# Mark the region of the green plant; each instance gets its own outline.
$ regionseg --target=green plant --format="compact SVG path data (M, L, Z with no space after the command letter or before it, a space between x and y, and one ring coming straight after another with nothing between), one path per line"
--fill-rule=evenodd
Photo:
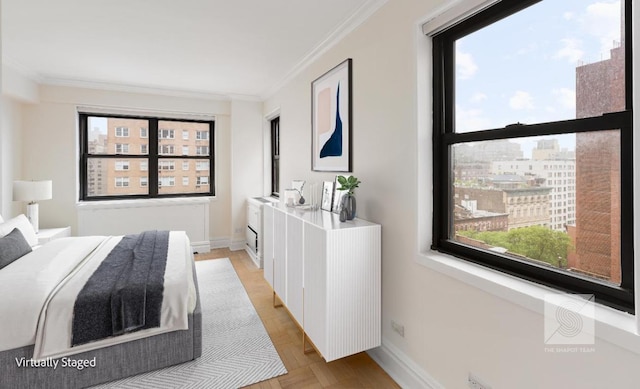
M353 195L354 193L355 188L357 188L361 182L360 180L353 176L346 177L341 175L337 177L338 183L342 186L337 190L347 190L349 195Z

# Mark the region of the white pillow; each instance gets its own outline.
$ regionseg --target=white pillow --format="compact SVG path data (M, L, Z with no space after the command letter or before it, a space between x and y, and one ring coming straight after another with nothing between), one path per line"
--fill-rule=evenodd
M3 237L7 235L15 228L19 229L30 246L34 246L38 244L38 239L35 231L33 227L25 215L22 214L1 224L0 225L0 237Z

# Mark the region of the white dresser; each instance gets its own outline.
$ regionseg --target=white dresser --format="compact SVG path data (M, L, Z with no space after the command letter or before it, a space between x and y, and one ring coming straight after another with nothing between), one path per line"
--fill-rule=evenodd
M263 206L264 266L264 276L303 331L327 362L379 346L381 342L381 226L361 219L340 222L337 214L324 211L304 211L294 208L289 208L278 204Z

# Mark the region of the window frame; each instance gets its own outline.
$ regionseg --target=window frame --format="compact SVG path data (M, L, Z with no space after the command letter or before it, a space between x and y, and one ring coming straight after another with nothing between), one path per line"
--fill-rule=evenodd
M271 196L275 197L279 197L279 173L280 148L279 144L280 132L280 117L278 116L270 120L270 127L271 149L270 153L271 165Z
M79 112L79 141L80 145L79 168L79 201L111 201L127 199L137 199L191 197L215 196L215 156L213 152L215 148L215 120L203 120L183 118L169 118L158 116L128 115L98 113L90 112ZM148 194L112 195L88 196L88 190L89 180L87 176L89 159L107 159L120 160L124 158L130 161L130 165L135 160L139 160L143 164L146 160L148 173L147 180ZM89 117L143 120L148 121L147 135L148 145L146 154L132 154L130 147L127 153L89 154L88 133L88 121ZM207 192L175 193L159 194L159 162L164 159L183 160L209 160L209 187ZM167 138L159 138L158 125L160 121L181 123L183 122L208 124L210 133L208 144L209 155L191 155L159 154L160 141Z
M612 113L606 113L601 116L526 125L509 126L473 132L455 133L455 42L459 39L543 0L503 0L432 36L433 98L432 102L433 114L433 190L432 249L530 281L573 293L594 294L597 301L614 308L634 313L633 214L633 144L632 20L631 0L624 0L625 14L624 26L625 40L625 98L626 110ZM578 275L570 275L558 269L549 268L525 261L518 260L462 244L450 238L453 229L452 208L453 175L451 153L452 146L458 143L595 131L620 130L620 151L621 209L626 210L620 214L620 237L621 283L619 287Z

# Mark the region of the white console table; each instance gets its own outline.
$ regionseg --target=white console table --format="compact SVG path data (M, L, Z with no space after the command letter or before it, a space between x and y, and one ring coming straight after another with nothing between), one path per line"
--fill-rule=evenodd
M308 337L319 353L327 362L373 348L381 345L381 226L361 219L339 222L339 215L325 211L306 211L277 204L263 206L264 266L264 276L274 290L274 302L276 294L302 329L304 346L304 337Z

